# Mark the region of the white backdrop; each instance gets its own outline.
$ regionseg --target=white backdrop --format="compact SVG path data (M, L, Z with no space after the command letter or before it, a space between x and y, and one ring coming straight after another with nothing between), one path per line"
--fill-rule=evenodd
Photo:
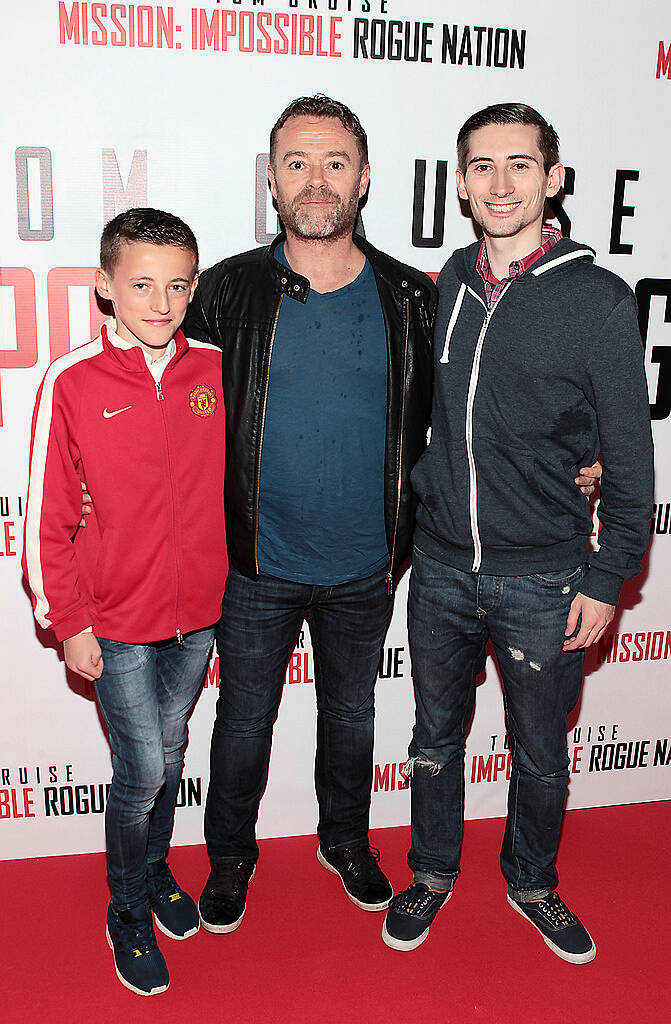
M343 100L359 114L369 136L373 181L362 221L373 244L435 274L456 247L473 239L472 223L461 211L454 185L454 139L467 115L490 102L521 100L538 107L560 132L562 160L570 169L562 217L573 238L596 247L599 261L639 288L657 455L656 515L649 559L642 577L624 591L621 614L605 644L589 658L587 680L569 738L572 766L569 807L671 798L671 697L668 686L671 637L669 609L670 535L671 273L667 220L671 43L667 3L654 0L633 10L624 0L566 0L555 12L527 0L449 4L434 0L231 0L196 8L187 3L135 5L36 0L4 10L0 65L4 100L0 184L2 247L0 262L0 619L2 631L0 730L0 858L102 850L104 790L110 778L110 753L89 687L65 673L59 646L35 627L20 572L29 425L35 390L52 357L95 336L98 320L90 289L104 220L130 205L150 205L174 211L195 228L204 266L266 240L277 224L264 181L269 128L286 103L297 95L323 91ZM315 722L312 655L307 632L289 667L259 824L261 837L313 832L317 822L312 776ZM411 679L404 622L407 577L400 586L378 680L373 826L407 823L410 802L397 768L405 759L412 719ZM466 750L467 814L476 818L504 814L507 759L498 676L489 661ZM215 661L192 719L182 804L176 820L175 843L200 842L218 671Z

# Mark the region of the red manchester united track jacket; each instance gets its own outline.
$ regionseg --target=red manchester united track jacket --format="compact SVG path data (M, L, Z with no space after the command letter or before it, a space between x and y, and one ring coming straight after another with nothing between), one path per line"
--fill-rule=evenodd
M32 424L30 475L24 538L24 570L32 591L35 616L41 626L52 629L60 641L92 625L95 635L127 643L144 643L164 639L212 624L219 618L227 568L223 498L225 427L220 351L211 345L187 340L180 330L175 337L176 351L156 384L141 350L123 341L104 326L100 337L56 360L48 370L38 393ZM94 504L85 529L80 528L82 481L86 482Z

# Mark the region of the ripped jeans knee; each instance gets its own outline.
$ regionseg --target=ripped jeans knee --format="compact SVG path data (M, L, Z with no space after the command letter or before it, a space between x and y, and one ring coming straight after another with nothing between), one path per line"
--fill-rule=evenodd
M416 755L410 757L401 770L402 775L406 780L410 780L414 773L416 767L426 769L430 775L435 776L441 771L444 765L428 758L422 755Z

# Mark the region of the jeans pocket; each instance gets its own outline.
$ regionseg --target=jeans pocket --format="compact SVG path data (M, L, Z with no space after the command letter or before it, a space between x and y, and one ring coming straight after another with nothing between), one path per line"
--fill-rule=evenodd
M535 580L546 586L564 586L575 582L581 579L585 571L585 564L580 564L579 566L572 568L533 574L531 574L531 579Z

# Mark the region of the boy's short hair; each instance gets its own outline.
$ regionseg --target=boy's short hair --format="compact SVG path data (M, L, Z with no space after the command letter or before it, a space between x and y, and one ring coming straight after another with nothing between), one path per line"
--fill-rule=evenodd
M368 163L368 156L367 135L356 114L344 104L325 95L319 93L312 96L303 96L292 101L281 114L272 129L270 135L270 164L274 159L278 132L290 118L304 116L321 119L334 118L340 121L344 128L353 135L357 143L362 167Z
M468 147L471 133L480 128L494 124L498 125L517 124L532 126L538 128L538 146L543 157L545 174L559 161L559 140L556 130L532 107L523 103L502 103L488 106L470 116L459 131L457 138L457 152L459 169L465 174L468 157Z
M100 245L100 266L107 274L112 274L120 255L121 243L145 242L157 245L173 245L189 251L193 255L194 273L197 269L199 257L197 241L193 232L186 223L171 213L151 208L132 208L119 214L107 223L102 233Z

